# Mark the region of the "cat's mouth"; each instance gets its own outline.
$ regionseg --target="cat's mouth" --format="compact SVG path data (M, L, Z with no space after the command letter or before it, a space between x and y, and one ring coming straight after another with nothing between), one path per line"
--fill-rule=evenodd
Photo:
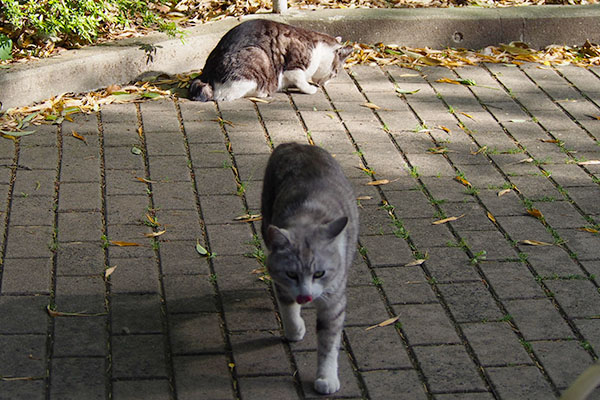
M296 298L296 302L299 304L305 304L312 301L314 299L309 295L298 295Z

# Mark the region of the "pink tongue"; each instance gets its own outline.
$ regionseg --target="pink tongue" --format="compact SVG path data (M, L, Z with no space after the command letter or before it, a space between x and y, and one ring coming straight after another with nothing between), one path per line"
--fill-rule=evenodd
M308 303L308 302L312 301L312 297L307 295L308 296L302 295L298 295L296 299L297 303L302 304Z

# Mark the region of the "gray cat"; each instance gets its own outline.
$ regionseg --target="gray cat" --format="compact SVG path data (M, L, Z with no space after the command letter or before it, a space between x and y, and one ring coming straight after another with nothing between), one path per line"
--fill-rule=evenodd
M277 147L269 159L264 178L262 197L262 235L268 249L267 267L273 281L275 293L281 313L285 337L291 341L301 340L305 333L305 324L300 314L302 304L313 302L317 311L318 364L314 388L318 393L329 394L339 390L340 384L338 377L338 353L345 316L346 299L345 292L348 270L355 253L358 231L358 212L352 188L338 164L329 153L319 147L288 142Z
M308 94L315 94L318 88L308 81L321 85L336 76L344 61L352 51L352 47L340 45L341 38L335 38L328 35L272 21L259 19L244 22L227 32L208 56L201 76L192 81L190 88L190 96L193 100L204 101L229 101L246 96L267 97L280 90L293 86Z

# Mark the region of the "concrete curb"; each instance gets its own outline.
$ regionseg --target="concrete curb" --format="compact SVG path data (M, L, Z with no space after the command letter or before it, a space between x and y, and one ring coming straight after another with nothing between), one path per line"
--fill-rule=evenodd
M55 57L12 66L8 69L0 71L0 102L3 110L36 102L64 92L81 92L131 81L143 73L151 71L178 73L202 68L205 58L223 34L242 20L253 18L269 18L340 36L347 40L369 43L383 42L416 47L442 48L447 47L481 48L490 45L517 40L526 42L537 49L552 44L581 45L587 40L600 42L600 5L583 6L552 6L485 9L477 8L416 9L370 9L299 11L291 10L284 15L253 15L238 19L232 18L189 29L184 44L179 40L158 34L69 51ZM148 61L142 45L152 45L158 49L152 61Z

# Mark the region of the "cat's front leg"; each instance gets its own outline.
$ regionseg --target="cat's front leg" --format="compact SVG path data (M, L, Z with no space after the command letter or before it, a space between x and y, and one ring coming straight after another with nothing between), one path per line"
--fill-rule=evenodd
M330 301L326 304L317 304L317 337L318 341L317 352L317 372L314 387L317 392L323 394L330 394L340 390L340 382L338 376L338 356L345 315L346 298L343 296L335 301Z
M297 87L301 92L308 94L314 94L318 91L317 87L309 83L306 78L306 74L304 70L300 69L291 70L285 71L283 75L285 79L286 87L293 86Z
M301 306L294 301L291 301L279 295L276 286L274 286L275 296L276 297L280 312L285 336L289 341L299 341L303 339L306 331L305 323L301 315Z

